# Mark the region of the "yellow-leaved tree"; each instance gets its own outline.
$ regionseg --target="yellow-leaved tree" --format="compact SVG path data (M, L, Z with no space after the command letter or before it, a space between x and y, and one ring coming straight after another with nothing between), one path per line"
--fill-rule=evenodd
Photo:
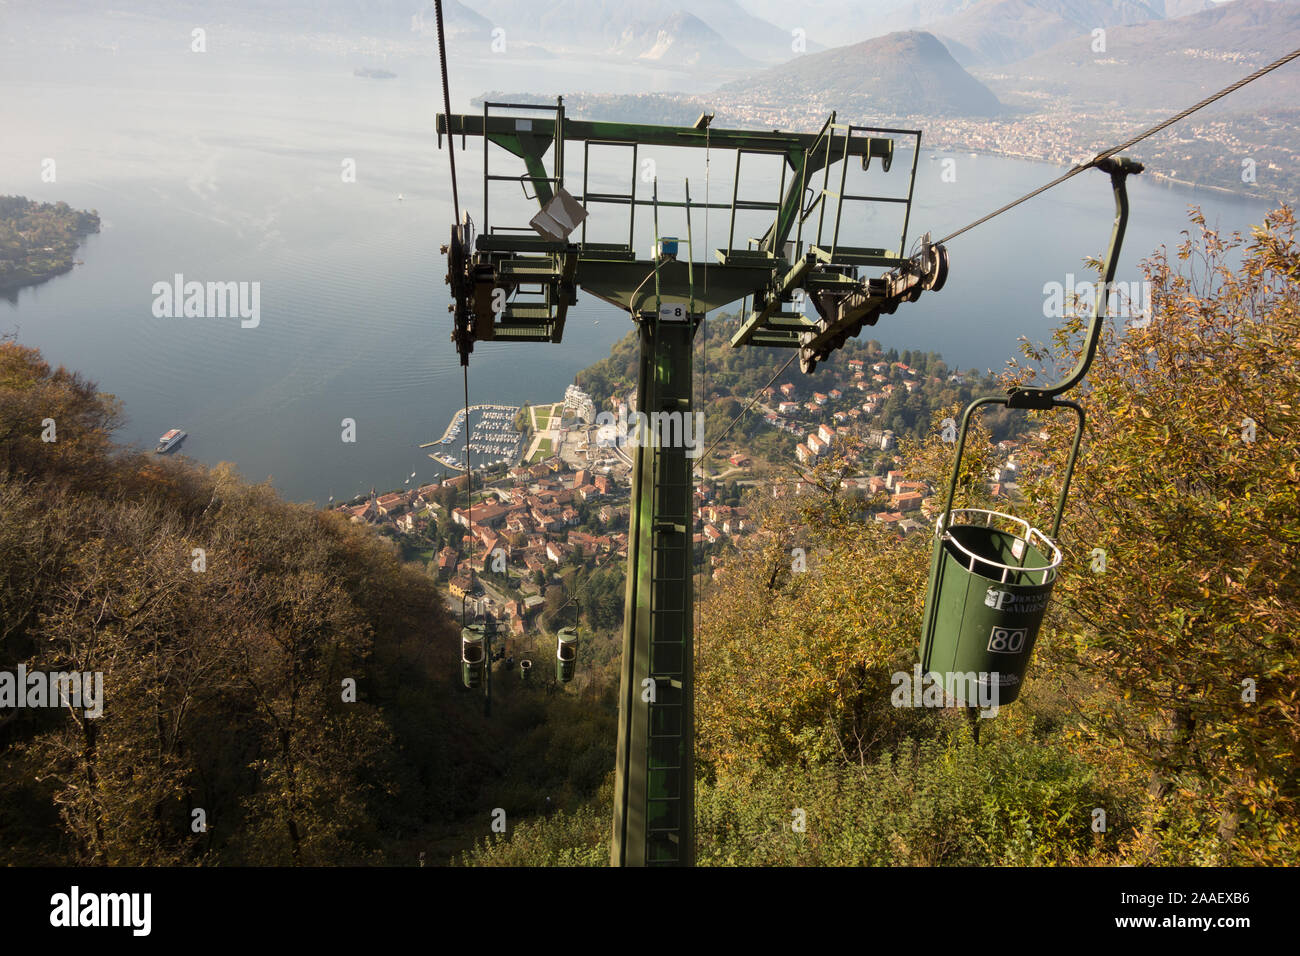
M1115 773L1136 773L1144 783L1130 854L1146 863L1293 863L1300 861L1297 797L1300 793L1300 313L1300 260L1292 212L1283 207L1246 237L1221 238L1198 213L1173 258L1162 251L1146 262L1153 313L1105 336L1083 397L1089 423L1084 454L1073 487L1063 537L1070 554L1043 655L1062 705L1073 713L1080 746L1093 760L1114 759ZM1058 421L1049 428L1058 465L1065 442ZM1056 351L1068 351L1063 332Z

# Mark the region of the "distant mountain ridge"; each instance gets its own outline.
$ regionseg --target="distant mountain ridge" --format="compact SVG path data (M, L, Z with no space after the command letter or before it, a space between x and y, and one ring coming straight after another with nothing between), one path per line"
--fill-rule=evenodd
M1092 30L1163 19L1163 3L1157 8L1141 0L978 0L954 15L931 23L926 27L941 38L962 66L1000 65L1023 59L1072 37L1092 38Z
M748 97L807 104L814 108L863 108L875 113L981 116L994 116L1003 109L997 97L982 83L964 70L935 36L923 31L906 31L805 56L720 88L719 93L744 94Z
M275 0L269 3L258 0L222 0L218 5L209 0L114 0L107 4L92 0L5 0L0 7L13 12L38 12L53 16L72 16L91 13L102 14L109 8L114 15L125 18L141 17L165 21L190 20L196 23L222 23L254 31L375 35L408 35L425 22L432 31L435 21L435 3L431 0ZM491 23L460 0L443 0L445 28L449 34L473 30L491 30Z
M805 0L796 7L785 0L741 0L752 12L784 27L807 24L810 33L821 40L839 45L904 30L925 30L950 43L950 49L965 66L973 55L966 50L971 38L960 36L973 24L1004 35L1008 43L1029 38L1046 23L1068 21L1074 24L1073 33L1088 33L1092 28L1121 22L1181 16L1213 7L1213 0L1119 0L1110 12L1090 0L1046 0L1017 9L999 9L999 5L985 0L839 0ZM1037 46L1032 50L1012 51L1022 57L1043 47ZM959 19L972 10L969 22Z
M696 66L704 62L719 66L735 66L754 65L753 61L727 42L718 32L690 13L679 11L662 22L634 24L626 28L614 46L612 52L634 56L638 59L662 63L668 66Z
M1086 41L1067 41L1008 67L1019 87L1030 83L1035 89L1069 95L1082 101L1101 103L1132 102L1132 91L1141 91L1143 108L1174 109L1227 84L1300 45L1300 4L1253 0L1236 0L1194 15L1108 29L1105 53L1094 53ZM1219 109L1243 111L1265 107L1294 105L1300 97L1300 71L1292 64L1227 98Z
M554 47L607 49L620 42L625 31L637 24L662 23L683 12L705 24L745 56L760 62L778 62L795 55L791 33L751 13L735 0L473 0L472 6L482 15L509 30L521 32L528 41ZM821 49L818 45L809 43L808 50Z
M443 10L445 32L450 35L461 35L469 33L476 33L489 37L493 23L459 0L444 0ZM411 16L410 29L429 35L436 35L436 6L432 0L423 0L418 10Z
M649 24L658 26L684 14L719 34L720 41L756 62L775 63L794 55L792 33L748 12L737 0L467 0L443 0L445 26L449 35L479 33L486 37L496 28L505 30L509 44L602 54L621 41L626 30ZM209 0L111 0L112 14L123 17L225 24L252 31L305 34L312 33L399 37L432 34L435 30L435 2L428 0L230 0L215 4ZM3 0L0 10L58 17L103 14L105 5L93 0ZM688 44L696 28L679 21L674 27L683 31L680 42ZM823 49L816 42L806 42L806 50Z

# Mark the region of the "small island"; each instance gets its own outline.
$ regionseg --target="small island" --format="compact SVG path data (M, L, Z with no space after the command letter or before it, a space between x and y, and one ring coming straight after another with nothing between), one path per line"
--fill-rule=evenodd
M386 70L374 68L356 68L354 71L354 76L363 78L386 79L396 78L397 74Z
M40 203L22 196L0 196L0 291L13 291L26 286L35 285L71 270L75 262L73 255L83 237L100 231L100 218L97 211L75 211L66 202Z

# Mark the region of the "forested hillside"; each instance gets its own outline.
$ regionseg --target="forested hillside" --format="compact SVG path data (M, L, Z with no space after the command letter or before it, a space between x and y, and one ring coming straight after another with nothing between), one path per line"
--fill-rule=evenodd
M427 572L399 561L391 542L330 512L283 502L268 485L246 485L232 470L115 449L109 437L121 414L115 401L75 374L52 369L30 348L0 343L0 670L103 673L102 715L75 706L0 708L0 862L7 864L272 864L441 863L490 829L492 808L507 807L509 819L591 799L613 762L613 718L592 702L499 682L492 719L484 719L482 697L463 690L457 680L459 634Z
M973 396L997 391L997 380L984 372L950 367L937 352L885 349L873 339L850 339L810 375L802 374L795 364L775 384L792 383L795 397L807 400L816 392L828 392L839 387L847 392L845 399L832 406L851 408L860 402L859 392L849 392L850 361L902 363L918 372L920 385L915 392L899 389L887 399L872 421L902 437L920 437L930 429L935 411L967 403ZM700 327L694 345L694 368L699 384L697 408L705 413L705 446L711 446L788 357L786 350L754 347L732 348L729 341L741 323L740 315L719 310ZM637 337L634 329L612 347L610 356L579 372L576 382L591 395L598 408L611 408L611 399L635 394L637 371ZM769 426L758 406L734 424L728 435L728 447L744 447L752 454L782 465L792 461L797 439ZM1016 429L1011 416L996 408L989 413L989 423L997 439L1009 437ZM713 457L725 458L726 448L720 448ZM774 407L779 395L767 400Z
M100 230L100 219L96 211L74 211L66 202L40 203L22 196L0 196L0 292L39 283L53 276L70 270L74 263L73 255L79 242L86 236Z

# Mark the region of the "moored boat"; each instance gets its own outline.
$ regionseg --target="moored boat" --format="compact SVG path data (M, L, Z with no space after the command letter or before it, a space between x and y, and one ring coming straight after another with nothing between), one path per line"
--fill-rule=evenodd
M165 433L160 437L156 452L160 454L169 452L182 442L187 435L187 433L179 429L173 428Z

